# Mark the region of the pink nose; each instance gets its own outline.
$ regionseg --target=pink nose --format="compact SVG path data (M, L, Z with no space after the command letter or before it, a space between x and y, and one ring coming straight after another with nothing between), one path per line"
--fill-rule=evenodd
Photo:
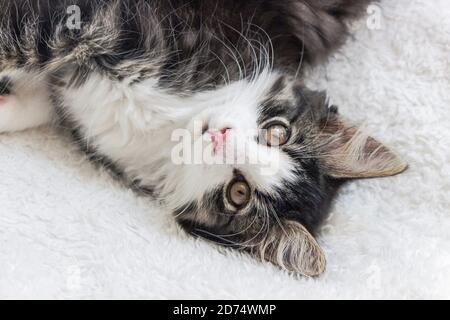
M219 130L214 130L210 131L211 139L212 142L215 143L225 142L226 140L227 135L230 128L223 128Z
M212 130L208 133L210 133L211 141L213 144L214 148L214 152L216 153L223 149L226 142L227 137L229 129L231 128L223 128L219 130Z

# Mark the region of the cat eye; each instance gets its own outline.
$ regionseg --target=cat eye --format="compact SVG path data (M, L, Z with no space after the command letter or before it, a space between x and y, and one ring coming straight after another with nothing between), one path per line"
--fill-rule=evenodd
M227 198L230 203L235 207L238 209L245 207L250 201L251 195L251 191L250 187L247 182L240 180L236 180L229 185L227 192Z
M288 141L290 137L290 130L284 123L280 122L273 122L264 127L264 131L263 138L264 136L264 141L268 146L275 147L285 145Z

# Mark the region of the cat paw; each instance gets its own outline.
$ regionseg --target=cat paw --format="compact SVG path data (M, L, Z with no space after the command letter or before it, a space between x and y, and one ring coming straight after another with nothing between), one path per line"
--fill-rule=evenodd
M16 123L20 121L21 113L17 105L17 99L13 95L10 94L6 95L0 95L0 133L4 133L14 131L18 131L18 127L21 127Z
M20 131L42 125L50 121L51 107L48 91L46 85L42 85L42 82L32 80L32 78L27 78L24 74L20 77L13 78L9 76L0 76L0 133Z
M0 107L5 106L6 106L7 102L7 98L5 96L1 96L0 94Z

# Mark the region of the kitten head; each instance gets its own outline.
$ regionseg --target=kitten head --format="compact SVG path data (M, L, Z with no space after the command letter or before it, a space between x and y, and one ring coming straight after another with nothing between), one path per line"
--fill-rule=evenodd
M166 191L168 202L182 226L191 233L224 245L246 251L263 260L269 261L287 270L309 276L319 275L325 268L324 254L312 235L325 217L339 182L345 179L390 176L404 171L407 165L392 152L376 140L363 134L359 129L346 123L338 113L337 108L328 106L325 94L307 90L296 79L271 73L249 81L237 82L217 91L205 94L205 98L212 106L194 117L188 126L191 139L177 151L187 160L176 167Z

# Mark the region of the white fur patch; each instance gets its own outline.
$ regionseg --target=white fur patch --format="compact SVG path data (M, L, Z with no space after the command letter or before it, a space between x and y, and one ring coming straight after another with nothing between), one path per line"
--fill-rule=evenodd
M130 86L129 81L114 82L97 74L92 75L81 87L62 92L67 111L76 122L81 124L88 141L95 145L100 152L119 164L131 179L139 179L145 184L161 185L161 181L164 177L164 195L170 198L171 206L185 203L202 197L206 191L225 183L232 178L233 169L239 169L258 188L268 191L280 186L282 180L291 178L292 165L288 157L265 146L260 145L247 133L252 131L257 132L258 109L259 103L263 100L277 78L276 74L265 71L253 81L241 81L230 84L220 89L200 93L189 96L179 96L158 87L155 79L150 79L138 84ZM207 123L210 128L219 128L230 127L237 140L248 140L248 150L237 150L242 153L247 152L244 162L230 165L213 165L206 163L190 163L179 166L173 163L171 151L177 143L171 140L173 131L180 129L192 134L193 139L205 139L193 130L195 121ZM258 154L264 166L259 163L248 163L248 156ZM202 183L197 182L201 175Z

